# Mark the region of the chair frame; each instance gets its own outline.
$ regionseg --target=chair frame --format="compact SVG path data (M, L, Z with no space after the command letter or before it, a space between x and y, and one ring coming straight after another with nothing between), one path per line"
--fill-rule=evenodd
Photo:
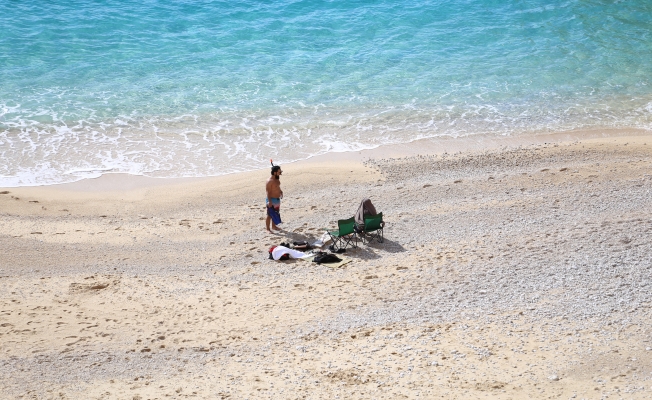
M326 230L333 241L333 250L336 251L340 249L344 249L349 245L357 249L358 235L355 230L355 221L353 217L351 218L342 220L338 220L338 230ZM347 233L341 234L342 231Z
M361 236L362 242L367 244L371 243L375 239L379 244L384 242L384 224L383 219L382 212L376 215L367 217L366 215L364 218L364 226L360 236ZM371 225L376 221L378 221L377 225Z

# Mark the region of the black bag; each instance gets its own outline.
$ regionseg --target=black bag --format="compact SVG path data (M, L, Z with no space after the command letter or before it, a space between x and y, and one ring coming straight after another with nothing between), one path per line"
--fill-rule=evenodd
M293 249L303 251L312 249L312 248L308 242L304 241L294 241L292 247Z
M314 257L313 262L316 262L317 264L326 263L337 263L343 261L332 253L319 252L315 258Z
M344 248L335 249L335 245L330 245L328 248L332 253L336 253L341 254L346 252L346 249Z

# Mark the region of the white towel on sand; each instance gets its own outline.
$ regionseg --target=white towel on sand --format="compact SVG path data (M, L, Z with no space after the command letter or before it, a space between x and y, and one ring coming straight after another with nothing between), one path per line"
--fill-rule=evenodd
M272 254L272 256L274 260L278 260L285 254L289 254L290 257L295 259L307 257L308 255L302 252L295 250L282 246L277 246L273 249Z

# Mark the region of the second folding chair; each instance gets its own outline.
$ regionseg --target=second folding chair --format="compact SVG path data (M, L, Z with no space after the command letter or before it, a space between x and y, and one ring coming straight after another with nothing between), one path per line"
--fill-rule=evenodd
M353 247L357 247L357 235L355 231L355 222L354 218L351 218L343 220L338 220L338 230L326 230L333 241L332 250L336 251L340 249L345 249L349 244Z
M384 236L383 231L385 223L383 221L382 211L381 213L371 216L364 216L364 227L360 235L363 243L371 243L374 239L381 244L384 240Z

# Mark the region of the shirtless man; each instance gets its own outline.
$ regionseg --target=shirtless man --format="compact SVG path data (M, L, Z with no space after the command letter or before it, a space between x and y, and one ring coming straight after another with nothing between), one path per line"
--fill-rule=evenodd
M280 187L280 176L282 173L280 166L273 166L271 169L271 176L266 183L266 202L267 210L266 227L268 232L271 232L270 227L270 221L273 230L282 230L276 225L281 223L280 214L280 201L283 196L283 192Z

